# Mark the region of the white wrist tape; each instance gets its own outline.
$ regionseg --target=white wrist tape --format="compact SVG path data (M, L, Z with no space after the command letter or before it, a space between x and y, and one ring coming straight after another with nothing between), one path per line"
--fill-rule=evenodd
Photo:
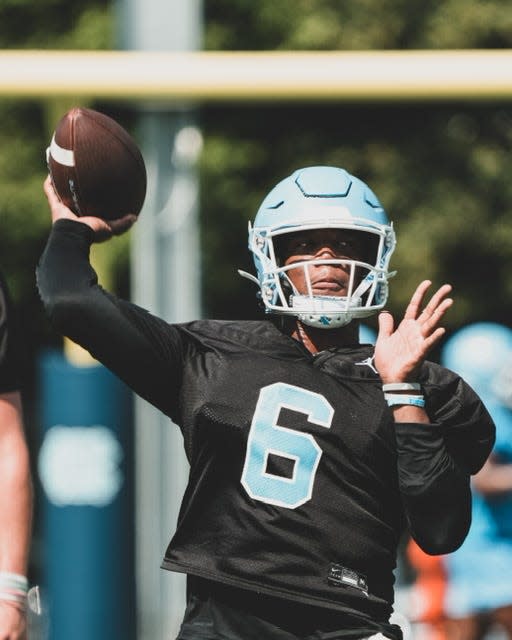
M26 577L19 574L8 572L0 572L0 601L4 601L18 604L25 606L27 597L28 587L28 581Z
M420 391L422 386L418 383L400 382L395 383L389 383L383 384L383 392L396 391Z

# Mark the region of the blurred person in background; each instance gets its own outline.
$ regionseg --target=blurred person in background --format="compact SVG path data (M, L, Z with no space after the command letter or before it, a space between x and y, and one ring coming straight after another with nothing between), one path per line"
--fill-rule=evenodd
M490 413L496 425L496 442L491 455L480 472L473 477L472 484L473 519L470 531L463 545L455 552L443 558L447 576L445 599L446 640L481 640L492 632L501 632L500 637L512 638L512 329L499 324L482 321L460 329L444 345L440 361L448 368L460 375L477 391Z
M407 598L404 609L411 623L414 640L446 640L446 624L447 620L445 604L448 578L446 569L444 556L435 556L425 553L411 537L406 546L406 558L414 573L414 579L408 589Z
M29 458L24 432L20 390L21 384L20 359L19 346L15 338L17 327L13 319L10 301L5 281L0 274L0 640L24 640L26 636L26 618L28 583L27 572L32 513L32 488Z
M257 285L257 296L268 316L258 321L201 320L173 325L102 289L89 262L90 245L128 229L135 220L132 215L115 221L76 216L59 201L48 178L44 185L54 223L37 274L40 296L55 327L84 348L181 427L191 471L175 534L166 552L162 568L187 574L187 606L179 640L261 640L402 638L401 628L392 623L394 575L398 543L406 526L423 549L435 554L452 552L465 539L471 519L470 474L480 470L494 443L494 424L477 395L461 378L424 358L445 332L440 323L451 302L449 285L443 285L426 301L430 280L418 285L398 327L384 307L388 297L389 261L395 247L395 232L376 196L364 182L337 167L307 167L282 180L264 199L248 232L257 275L244 274ZM379 331L375 346L359 343L360 320L379 312Z

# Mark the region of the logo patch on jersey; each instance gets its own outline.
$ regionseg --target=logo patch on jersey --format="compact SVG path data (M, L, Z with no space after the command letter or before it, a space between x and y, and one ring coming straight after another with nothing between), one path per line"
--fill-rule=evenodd
M350 569L338 564L331 564L327 578L329 584L333 586L349 586L357 589L368 595L368 587L366 577Z

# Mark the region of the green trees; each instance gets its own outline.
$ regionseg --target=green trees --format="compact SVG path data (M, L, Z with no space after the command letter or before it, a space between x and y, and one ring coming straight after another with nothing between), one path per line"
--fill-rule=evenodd
M418 281L427 276L437 284L448 281L454 284L456 304L447 317L449 329L480 318L508 322L512 315L512 159L512 108L509 103L405 104L281 104L269 102L255 105L230 104L202 105L198 113L206 144L201 161L202 203L201 209L205 313L215 317L253 316L257 313L252 285L237 276L236 267L252 269L245 247L247 225L267 189L297 167L312 164L338 164L366 180L376 191L396 226L400 242L393 262L398 274L392 285L390 308L398 314ZM330 50L512 47L512 11L499 0L303 0L204 0L206 49L241 50ZM71 103L1 100L0 109L0 261L31 324L27 332L35 332L34 342L40 341L39 306L34 284L34 267L46 239L49 224L40 185L46 173L43 152L56 120ZM114 46L114 16L112 0L4 0L0 5L0 48L110 48ZM119 115L129 117L129 111L117 104Z
M0 103L0 263L7 276L20 310L20 322L29 354L49 338L35 288L35 266L44 245L50 224L42 190L42 183L47 173L44 154L52 130L57 120L74 101L38 101L3 99ZM110 2L103 0L39 0L35 3L27 0L3 0L0 4L0 49L44 48L49 49L99 49L112 47L113 20Z
M471 321L487 319L508 323L512 321L512 158L512 109L509 103L389 104L282 105L269 103L255 106L226 105L203 109L202 120L206 143L202 164L205 298L209 315L254 315L254 298L247 282L238 280L232 264L250 267L240 240L263 195L278 180L302 165L334 163L365 179L377 193L396 226L399 242L392 265L399 271L391 286L390 309L399 315L418 281L428 276L437 286L446 281L454 284L456 303L445 320L449 329ZM216 49L340 49L512 48L512 11L498 1L454 0L450 1L370 0L290 0L254 2L243 0L220 0L206 3L206 47Z

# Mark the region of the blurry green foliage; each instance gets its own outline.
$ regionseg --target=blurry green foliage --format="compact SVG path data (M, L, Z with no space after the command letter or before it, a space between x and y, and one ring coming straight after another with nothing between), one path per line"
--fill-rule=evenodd
M205 44L208 49L250 50L282 49L327 50L454 48L500 48L512 46L512 10L501 0L343 0L280 0L276 2L269 0L205 0L206 24Z
M225 104L203 105L198 115L206 142L201 161L203 290L206 315L218 317L254 317L257 313L253 285L237 276L236 268L253 269L246 248L247 226L265 193L279 180L301 166L321 163L342 166L371 184L395 223L400 241L393 262L398 274L391 284L390 309L399 315L417 282L428 276L438 285L447 280L454 285L456 304L447 317L449 329L470 321L488 319L509 323L512 316L512 180L512 107L509 103L479 104L279 104L270 102L256 105ZM258 0L204 0L205 48L229 50L330 50L512 47L512 9L500 0ZM56 121L74 101L41 102L2 100L0 106L0 258L25 318L27 339L36 345L49 339L35 289L34 268L47 236L49 221L41 187L46 171L43 154ZM3 0L0 4L0 48L101 49L114 47L114 0ZM127 293L127 238L109 245L108 257L117 264L117 289ZM133 112L127 107L94 104L127 125L133 124Z
M30 48L53 49L107 49L112 47L113 24L111 2L106 0L75 0L71 2L64 0L39 0L35 3L31 0L3 0L0 4L0 47L21 49Z
M392 264L399 273L391 283L390 308L398 317L419 280L430 278L436 286L446 281L453 284L456 303L445 319L449 330L471 321L486 319L512 323L512 106L508 103L467 104L389 104L283 105L270 103L255 106L225 105L203 109L201 121L206 141L201 168L203 200L204 288L207 315L226 317L255 317L254 286L237 276L235 266L251 269L245 246L247 220L253 217L262 198L275 183L299 167L314 164L331 164L344 167L371 184L397 227L398 245ZM210 49L257 50L266 49L362 49L495 48L512 47L512 9L498 0L352 0L341 3L336 0L289 0L254 2L247 0L206 0L206 47Z
M47 172L44 154L57 120L77 101L70 99L39 101L2 99L0 106L0 264L7 277L19 310L19 315L29 357L45 342L58 339L49 332L35 288L35 266L44 246L50 225L49 216L42 189L42 184ZM36 3L26 0L3 0L0 4L0 49L108 49L113 47L114 20L112 2L104 0L40 0ZM120 277L124 277L128 260L127 239L115 242L109 250L118 267Z
M512 199L510 143L512 132L511 112L509 106L442 106L426 109L422 105L396 106L389 105L313 106L285 108L266 106L255 109L226 106L205 112L203 124L206 135L206 146L202 161L204 269L207 310L211 315L254 316L254 293L249 282L240 280L231 264L251 267L246 255L245 244L247 221L253 217L262 198L272 185L298 167L313 164L329 164L343 167L366 180L378 195L395 225L399 241L393 262L398 274L391 284L390 308L399 316L418 281L431 278L436 286L446 281L454 284L456 304L445 319L451 328L469 321L491 319L507 323L512 316Z

